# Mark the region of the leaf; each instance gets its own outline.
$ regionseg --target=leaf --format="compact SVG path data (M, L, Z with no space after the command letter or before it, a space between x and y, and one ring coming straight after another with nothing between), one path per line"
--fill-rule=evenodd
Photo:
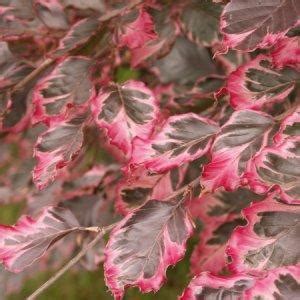
M33 71L33 67L32 67L25 63L19 60L13 55L9 49L7 42L0 42L0 89L1 91L16 84L17 83L26 76L32 71Z
M241 110L233 113L229 120L222 126L221 131L216 138L212 147L212 161L204 167L202 184L208 188L214 190L221 186L228 190L234 190L240 185L244 174L254 155L260 152L263 147L265 146L270 132L273 126L273 121L271 117L262 113L249 110Z
M230 103L234 109L238 110L250 108L255 109L260 109L263 105L281 101L285 99L291 92L294 89L296 82L300 80L300 73L293 69L287 67L277 71L272 65L271 59L264 55L259 55L253 60L241 66L229 76L228 80L227 89L230 95Z
M246 226L237 228L231 237L228 244L227 253L230 257L232 262L229 267L236 272L251 271L257 271L272 270L277 268L295 265L300 262L300 254L299 247L295 247L299 238L300 226L300 205L289 205L276 201L276 195L269 195L266 200L252 205L244 210L243 213L248 223Z
M300 272L299 267L287 267L285 268L281 268L268 272L266 276L260 279L256 280L255 284L249 289L245 293L245 299L297 299L300 292Z
M37 159L37 163L33 171L33 180L36 186L40 189L44 188L55 179L57 172L75 158L81 148L83 141L83 130L86 118L86 114L78 115L54 124L44 133L38 138L34 151L34 155Z
M281 192L283 200L289 203L300 203L300 192L299 188L300 184L300 155L299 151L300 143L300 138L299 136L293 139L288 139L281 144L266 148L253 160L251 167L246 176L252 189L260 193L268 191L272 186L276 185Z
M190 41L184 37L181 36L176 39L175 44L174 44L170 53L164 57L160 59L155 63L155 67L158 69L160 78L162 83L166 84L172 82L184 85L189 84L193 84L197 79L217 73L216 67L213 62L208 51L205 47L201 47Z
M97 123L100 128L105 128L112 144L116 146L121 150L122 150L129 158L132 150L132 142L134 138L138 137L143 139L148 137L152 131L156 120L158 116L158 108L153 94L142 82L130 80L121 85L117 84L112 84L102 89L96 98L92 101L92 112Z
M42 121L48 124L54 120L60 120L64 118L67 111L74 106L79 107L87 106L89 101L94 95L94 89L91 81L89 78L89 70L92 64L91 60L83 57L68 57L59 63L50 74L37 83L33 97L33 102L35 107L34 116L34 121L37 122Z
M275 143L279 145L280 144L287 140L292 140L300 138L300 107L297 107L296 110L289 114L282 120L281 121L280 127L273 139L274 139Z
M154 30L157 35L154 40L150 40L137 48L131 49L131 66L135 67L140 64L145 63L145 61L151 58L156 58L160 56L165 55L170 51L171 46L174 42L178 33L178 27L170 13L171 9L170 5L166 3L160 10L156 10L152 12L154 26Z
M225 255L224 255L227 242L233 231L238 225L245 225L244 221L241 217L240 213L242 209L246 207L252 202L256 202L262 200L265 196L258 195L245 188L240 188L233 192L228 192L221 189L213 194L205 194L191 203L190 209L194 217L198 218L203 226L199 236L199 242L194 249L191 258L191 265L190 267L193 274L198 274L204 271L209 271L215 274L222 272L225 268L227 264Z
M299 37L295 37L293 38L286 38L281 40L275 45L273 50L271 53L272 60L275 67L278 68L282 68L288 66L294 68L298 70L300 69L300 50L299 52L300 44L300 39Z
M0 36L2 40L9 38L14 38L22 35L26 35L27 30L33 28L35 25L38 29L41 26L40 22L35 19L33 8L31 1L23 0L9 0L7 1L1 1L0 22L0 32L1 32Z
M122 214L125 214L140 206L150 199L165 199L177 190L187 185L197 178L200 177L204 160L201 158L190 163L182 164L180 167L174 168L162 174L150 174L147 170L137 171L132 174L132 173L126 178L119 183L118 187L116 207ZM194 191L197 192L197 187L194 187ZM199 181L199 187L200 185L200 179Z
M136 9L131 11L127 14L122 16L119 21L120 23L116 29L115 38L119 47L123 47L126 46L131 49L139 48L149 41L156 39L156 34L154 28L153 22L151 16L143 9Z
M104 221L109 224L112 223L112 214L108 213L111 208L108 201L106 201L98 194L94 195L88 195L76 196L68 200L62 201L58 206L67 209L71 211L77 219L80 225L84 227L97 226L107 225Z
M222 8L222 6L215 4L210 1L206 2L201 2L191 1L192 3L188 4L184 9L181 16L181 21L184 28L190 38L206 46L210 46L218 41L218 34L219 20Z
M178 202L178 198L171 200L173 201L163 202L156 200L151 200L135 211L129 214L113 231L111 235L105 251L105 261L104 266L106 282L107 285L113 293L116 299L121 299L124 293L124 288L128 286L138 286L142 292L158 291L165 277L165 273L168 266L176 264L182 257L185 251L185 244L192 231L192 224L183 206Z
M274 1L266 0L255 1L249 0L233 0L225 6L221 18L221 31L224 36L223 44L227 47L245 51L251 51L257 48L262 48L274 44L282 37L295 25L299 19L300 11L300 5L299 1L291 0L278 0Z
M73 7L77 9L84 10L93 10L97 12L104 12L106 7L105 6L105 2L102 0L60 0L60 1L65 7L69 7L69 6Z
M192 113L191 113L169 117L165 122L160 129L147 140L137 139L134 141L133 152L130 164L132 166L142 165L148 169L155 172L163 172L169 170L174 167L179 166L183 163L192 161L204 155L209 150L213 138L218 131L218 126L212 121Z
M50 0L52 1L44 0L38 0L34 1L34 8L37 15L40 20L49 28L57 30L65 30L69 28L67 17L64 12L63 10L63 6L60 4L58 0Z
M22 216L16 225L12 226L0 225L0 260L10 272L20 272L39 258L44 255L47 249L64 236L79 229L79 223L71 212L65 209L54 207L49 207L35 220L34 220L28 216Z
M226 277L224 276L215 276L209 273L205 272L196 277L192 280L180 298L182 300L214 299L229 299L236 300L240 299L251 300L247 298L244 298L244 291L250 288L254 284L254 280L252 277L245 275L239 275L239 274Z
M93 17L89 17L91 18L86 18L81 20L74 24L63 38L59 42L58 48L53 51L50 56L55 58L64 55L73 50L79 47L84 45L93 35L95 35L100 26L100 23L98 19Z

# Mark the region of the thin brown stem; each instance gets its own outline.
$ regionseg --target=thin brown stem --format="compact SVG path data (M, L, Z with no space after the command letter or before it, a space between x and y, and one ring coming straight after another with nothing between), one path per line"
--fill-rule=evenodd
M98 232L95 238L88 244L74 257L64 266L48 280L33 293L28 297L25 299L29 300L33 300L48 288L55 282L67 271L80 261L80 260L90 249L94 247L97 243L103 236L106 233L115 227L117 223L115 223L108 226L102 228L98 227ZM97 230L92 230L95 231Z
M52 64L54 60L49 58L48 58L39 66L24 78L13 88L13 92L16 91L20 90L25 86L33 79L38 75L50 65Z

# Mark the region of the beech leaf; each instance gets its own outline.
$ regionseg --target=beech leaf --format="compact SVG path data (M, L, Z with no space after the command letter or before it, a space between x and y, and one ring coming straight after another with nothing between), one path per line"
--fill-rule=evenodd
M130 157L132 149L132 140L137 137L147 139L152 131L158 116L158 108L153 94L142 82L130 80L121 85L117 84L112 84L102 89L96 98L92 101L92 111L95 119L100 128L105 128L112 144L116 145L125 154Z
M282 37L296 24L299 19L300 13L300 2L296 0L262 0L258 1L248 0L232 0L224 8L221 19L221 30L224 35L224 39L223 43L227 47L245 51L250 51L270 45L274 44L278 39Z
M105 261L104 266L106 282L116 299L121 299L124 293L124 288L128 286L137 286L143 292L157 291L162 284L165 277L165 273L168 266L176 264L182 257L185 251L185 244L192 231L192 224L183 206L175 198L171 201L163 202L156 200L150 200L145 204L135 211L129 214L113 231L111 235L105 251Z
M263 113L250 110L242 110L233 113L228 121L222 126L221 131L216 138L212 147L212 161L204 167L203 178L202 183L208 188L214 190L221 186L228 190L234 190L241 184L241 180L248 166L251 162L252 157L258 153L267 143L268 135L272 128L274 123L271 117Z
M79 223L72 213L68 210L62 208L52 207L44 209L43 213L35 220L28 216L22 216L15 226L10 226L0 225L0 260L9 271L19 272L33 263L34 261L43 256L47 249L58 240L66 235L79 229Z
M299 247L295 247L295 244L299 238L300 222L300 205L289 205L278 201L276 195L272 194L263 201L252 205L244 210L243 213L248 223L246 226L237 228L231 237L228 244L227 253L231 259L230 268L236 272L251 271L257 271L257 272L295 265L300 262L300 256Z
M204 155L209 149L213 139L219 129L217 125L212 121L192 113L169 117L157 133L152 135L148 140L136 139L134 143L131 165L142 165L152 171L159 172L163 172L180 165L180 164L194 160Z

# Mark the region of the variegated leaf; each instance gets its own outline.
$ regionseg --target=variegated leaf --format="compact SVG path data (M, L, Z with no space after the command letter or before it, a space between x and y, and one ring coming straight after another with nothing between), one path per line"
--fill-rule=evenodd
M245 291L244 295L245 299L250 299L248 300L257 299L298 299L300 292L300 267L291 267L279 268L271 271L261 278L258 278L253 286L249 289Z
M96 121L100 128L105 128L112 144L116 145L119 149L123 151L126 156L130 157L132 149L132 142L134 138L138 137L146 140L152 131L158 116L158 108L153 94L142 82L134 81L128 81L121 85L117 84L112 84L102 89L96 98L92 101L92 110Z
M229 241L227 251L231 261L230 268L237 272L250 271L254 271L258 272L268 270L272 270L277 268L291 266L299 264L300 260L300 251L299 247L295 247L299 241L300 233L300 205L290 205L280 202L276 195L272 194L264 201L254 204L243 211L244 216L248 222L246 226L237 228L234 232Z
M296 25L300 15L300 2L296 0L261 0L257 1L251 0L231 0L225 7L222 14L221 21L221 30L224 35L224 46L240 50L248 51L274 44L276 41L287 33L289 29Z
M28 216L22 216L16 225L10 226L0 225L0 260L9 271L19 272L30 265L44 254L48 248L61 238L70 233L80 229L78 221L70 211L62 208L49 207L35 220L34 220Z
M256 202L262 200L265 196L258 195L245 188L239 188L238 190L231 192L220 190L213 194L205 194L198 199L193 201L190 208L192 215L200 220L203 226L199 236L199 242L193 251L191 258L191 270L194 274L198 274L204 271L208 271L217 274L225 270L227 264L225 255L225 250L227 242L234 229L240 225L245 225L245 221L241 217L240 213L242 209L246 207L252 202Z
M281 144L265 148L253 161L250 169L247 173L246 177L252 189L260 193L268 191L272 186L276 185L281 192L283 200L290 203L300 203L300 155L299 151L300 147L300 138L299 136L295 138L286 140Z
M86 18L79 21L73 25L64 37L60 40L58 48L53 51L50 55L52 57L57 57L62 56L75 49L83 45L96 33L100 26L100 22L97 18L89 17L91 18Z
M154 30L153 22L151 16L143 9L135 9L126 14L122 16L118 20L120 23L117 29L115 38L118 46L122 47L126 46L131 49L140 48L146 43L150 41L155 40L157 36Z
M124 288L128 286L138 286L142 292L158 291L165 277L167 266L176 264L182 257L185 251L185 244L192 231L192 224L184 208L180 203L176 197L171 201L164 202L156 200L151 200L135 211L129 214L113 231L105 251L105 261L104 266L106 282L116 299L121 299L124 293Z
M244 292L248 289L252 287L255 281L251 276L243 275L239 275L239 274L226 277L224 276L216 276L206 272L204 272L197 277L193 278L189 285L184 292L180 298L180 300L191 300L208 299L215 300L219 299L244 300L251 300L244 297Z
M166 120L161 129L154 134L147 140L137 139L134 142L132 158L130 162L131 166L142 165L152 171L159 172L163 172L187 162L194 160L204 155L209 149L213 139L219 129L217 125L212 121L192 113L189 113L170 117Z
M191 1L184 9L181 16L181 20L184 28L190 38L206 46L210 46L214 43L218 41L218 36L219 22L222 6L218 4L212 3L212 1Z
M296 82L300 80L300 72L294 69L287 67L283 69L275 69L272 65L272 60L268 57L264 55L260 55L253 60L240 67L229 76L228 80L227 89L230 95L230 103L235 110L251 108L254 109L260 109L263 105L281 101L285 99L291 92L294 89Z
M269 133L274 125L272 118L268 115L250 110L243 110L233 113L229 120L222 126L220 134L216 138L212 148L212 159L210 163L204 167L203 178L202 183L208 188L214 190L221 186L228 190L235 190L241 183L242 178L253 157L266 145Z
M67 111L74 106L78 107L87 106L89 101L94 95L94 88L89 77L89 70L92 63L90 59L82 57L68 57L59 63L50 74L37 83L33 97L33 102L35 107L34 116L34 121L38 122L42 121L49 124L53 120L60 120L64 118Z
M81 148L83 141L83 130L87 114L81 114L83 115L78 115L66 120L61 121L53 125L44 133L39 137L35 149L34 155L37 159L37 163L33 171L33 181L40 190L46 187L49 183L53 181L57 174L58 170L67 165L78 153Z

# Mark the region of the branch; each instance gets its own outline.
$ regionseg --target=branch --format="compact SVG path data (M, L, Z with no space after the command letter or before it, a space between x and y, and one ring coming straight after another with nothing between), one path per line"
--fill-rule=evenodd
M12 90L12 92L14 92L20 90L25 86L33 79L38 75L51 64L52 64L54 60L49 58L48 58L39 66L24 78L16 85L14 87Z
M34 300L39 295L43 292L62 276L62 275L76 264L90 249L94 247L103 235L115 227L117 223L115 223L108 226L101 228L99 226L97 231L98 233L94 239L88 244L74 257L64 266L48 280L33 293L28 297L25 299L30 300ZM91 230L94 231L96 230Z

